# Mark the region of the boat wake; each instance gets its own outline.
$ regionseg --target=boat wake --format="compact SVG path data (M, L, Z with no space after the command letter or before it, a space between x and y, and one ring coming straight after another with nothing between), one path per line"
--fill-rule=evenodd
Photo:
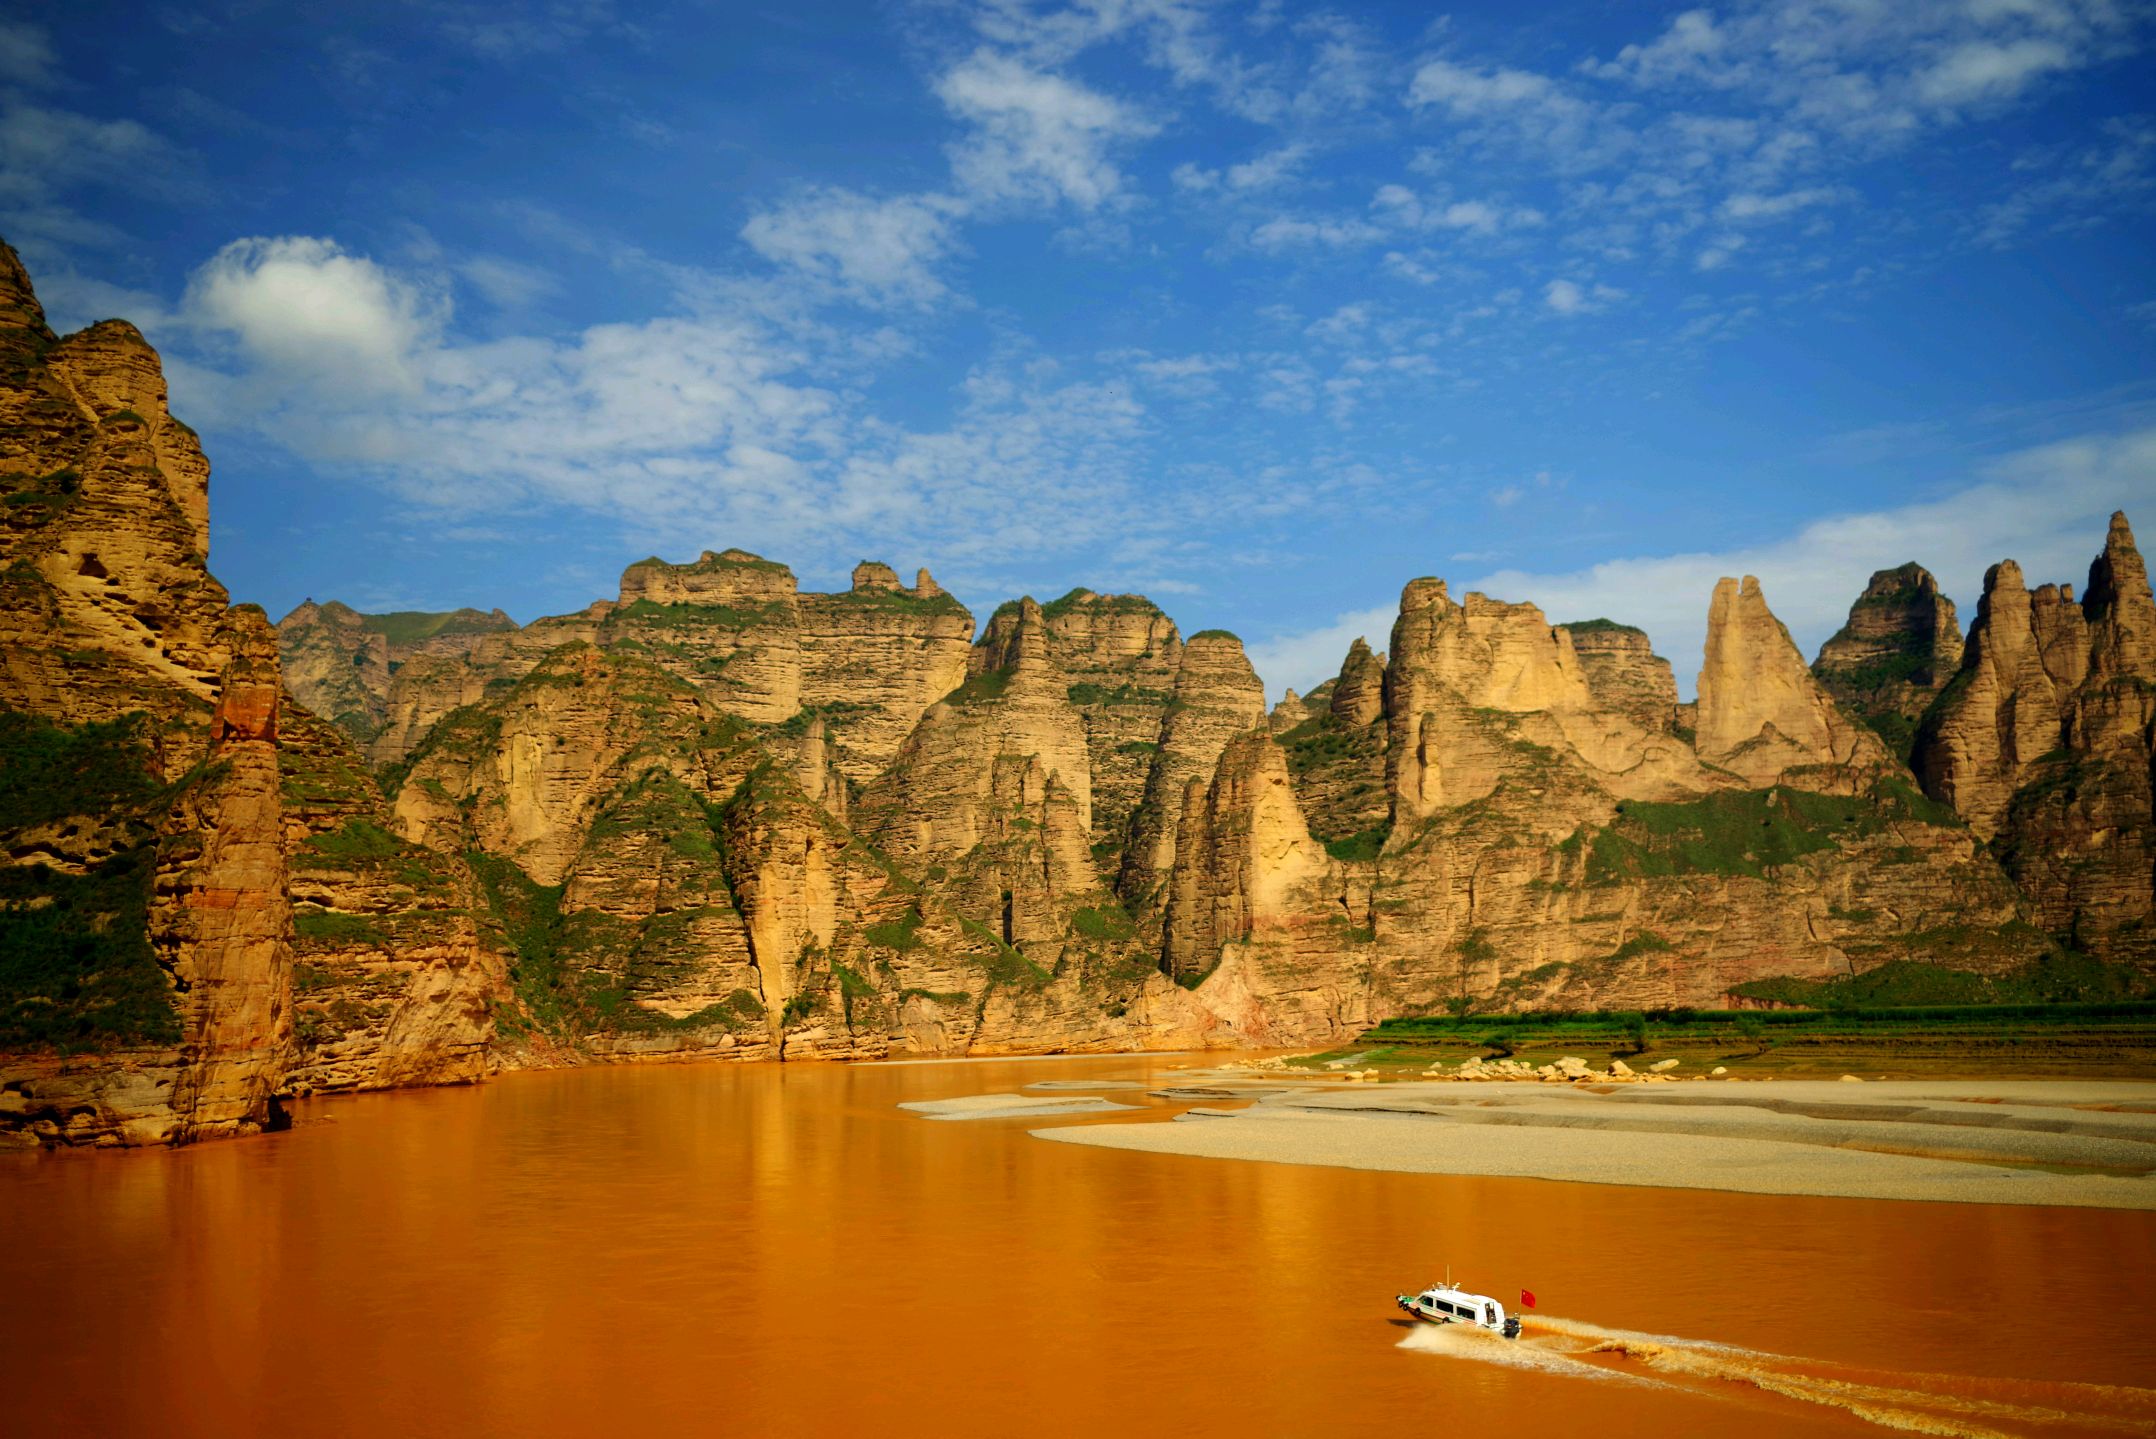
M1987 1439L2031 1433L2156 1434L2156 1388L1886 1371L1734 1347L1707 1341L1613 1329L1555 1317L1531 1317L1521 1340L1511 1342L1458 1325L1420 1327L1401 1341L1401 1348L1569 1377L1650 1384L1733 1401L1754 1392L1834 1408L1881 1427L1907 1432Z

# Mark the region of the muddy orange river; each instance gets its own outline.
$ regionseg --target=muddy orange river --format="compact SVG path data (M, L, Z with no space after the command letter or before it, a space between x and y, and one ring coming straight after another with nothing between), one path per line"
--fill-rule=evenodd
M1170 1057L934 1064L642 1067L511 1075L475 1089L336 1098L299 1105L292 1131L183 1151L0 1157L0 1433L77 1435L1148 1434L1314 1435L1327 1432L1549 1435L2156 1433L2156 1214L1809 1199L1336 1170L1119 1152L1028 1139L1043 1119L929 1120L895 1105L1081 1078L1169 1079ZM1509 1300L1526 1284L1540 1300L1521 1342L1404 1324L1392 1296L1443 1277ZM1148 1122L1176 1111L1135 1092L1116 1092Z

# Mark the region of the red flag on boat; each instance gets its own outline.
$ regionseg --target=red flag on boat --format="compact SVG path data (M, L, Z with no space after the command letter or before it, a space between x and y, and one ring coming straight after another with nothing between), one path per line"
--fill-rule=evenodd
M1522 1288L1520 1292L1520 1299L1523 1306L1530 1309L1535 1308L1536 1300L1533 1292Z

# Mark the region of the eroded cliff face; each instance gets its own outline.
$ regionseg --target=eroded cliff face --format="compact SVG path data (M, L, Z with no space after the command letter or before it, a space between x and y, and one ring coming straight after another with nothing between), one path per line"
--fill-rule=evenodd
M1385 676L1384 740L1358 749L1336 708L1294 729L1236 740L1208 790L1191 785L1173 884L1165 965L1200 998L1287 1043L1339 1037L1380 1016L1457 1004L1655 1005L1724 1003L1732 989L1778 975L1837 976L1908 958L1991 974L2015 970L2049 951L2025 900L1966 826L1895 773L1813 685L1756 588L1729 583L1717 604L1720 642L1710 639L1724 756L1766 744L1780 751L1757 780L1700 758L1674 721L1663 666L1614 625L1581 626L1611 663L1590 669L1567 628L1550 628L1533 608L1472 597L1457 605L1434 579L1407 586ZM1390 816L1375 832L1318 846L1308 816L1340 805L1341 772L1385 773ZM1351 652L1334 699L1365 661Z
M1757 579L1747 575L1741 582L1726 577L1717 584L1710 610L1705 660L1698 682L1697 748L1702 759L1755 785L1772 784L1798 772L1824 766L1870 775L1893 767L1878 735L1845 714L1815 678L1783 626L1769 610Z
M469 986L422 975L428 957L410 945L384 944L370 973L346 987L306 962L325 942L294 924L294 892L343 897L345 889L308 878L323 794L295 774L294 755L352 778L330 807L360 813L381 800L345 739L287 703L275 636L258 608L233 607L206 568L208 467L192 432L168 413L158 357L129 325L110 321L64 339L50 334L14 253L0 246L0 468L6 472L5 579L0 581L0 707L16 801L0 821L8 861L0 886L0 1143L177 1143L255 1131L277 1122L279 1097L298 1091L475 1077L488 1068L493 1029L488 1003L469 1004L449 1060L438 1035ZM324 1006L395 1010L387 1023L326 1043L316 1022ZM460 966L477 956L467 903Z
M1960 667L1963 642L1953 603L1939 592L1935 578L1921 566L1913 563L1876 572L1852 605L1846 625L1823 645L1811 668L1822 686L1848 713L1871 725L1899 759L1908 760L1919 720Z
M1917 737L1913 761L1928 793L1956 807L1979 834L1991 839L2007 871L2031 895L2041 924L2100 954L2145 961L2156 954L2149 918L2156 881L2156 813L2151 802L2152 718L2156 711L2156 605L2126 515L2115 514L2078 606L2069 585L2046 584L2031 593L2012 560L1992 567L1959 672L1927 714Z
M1682 705L1646 634L1608 619L1552 625L1536 607L1411 581L1384 652L1356 640L1334 679L1272 710L1233 635L1181 633L1143 597L1086 592L1001 606L983 628L931 578L864 561L840 594L802 593L788 568L738 548L628 566L616 597L523 627L487 610L372 616L309 601L270 635L257 611L231 608L205 567L207 468L190 432L167 414L154 353L124 324L53 337L11 255L0 255L0 441L10 499L0 520L0 733L27 782L1 796L0 1137L16 1142L172 1142L274 1124L281 1095L477 1079L497 1064L696 1056L802 1059L1343 1041L1386 1015L1465 1006L1717 1004L1761 979L1848 975L1900 959L2003 975L2072 945L2149 968L2156 598L2120 515L2081 600L1998 566L1952 682L1953 612L1919 568L1880 572L1816 667L1806 667L1753 579L1716 588L1698 702ZM1927 797L1881 738L1922 710L1914 757Z

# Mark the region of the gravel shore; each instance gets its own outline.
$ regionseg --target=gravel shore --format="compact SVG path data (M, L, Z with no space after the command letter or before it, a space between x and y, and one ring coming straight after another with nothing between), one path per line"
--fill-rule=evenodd
M1092 1124L1031 1131L1056 1142L1195 1156L1400 1171L1829 1197L2156 1209L2156 1081L1974 1081L1845 1083L1794 1081L1619 1087L1405 1083L1341 1088L1302 1086L1251 1089L1249 1108L1192 1112L1173 1124Z

